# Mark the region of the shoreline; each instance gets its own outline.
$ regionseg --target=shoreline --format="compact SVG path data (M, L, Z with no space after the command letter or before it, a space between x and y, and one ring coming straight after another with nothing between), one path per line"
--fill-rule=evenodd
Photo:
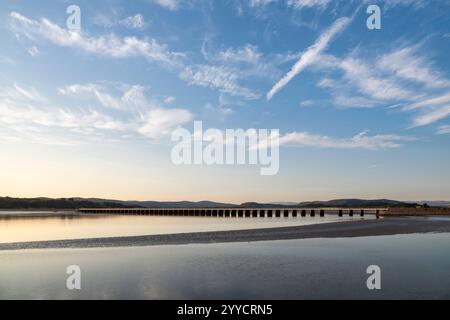
M386 218L378 220L369 220L338 222L301 226L243 230L187 233L121 237L97 238L66 240L59 240L28 242L6 243L0 244L0 251L43 249L67 249L100 248L135 247L173 245L228 243L288 240L322 238L349 238L424 233L450 233L450 220L437 220L415 217L413 218Z

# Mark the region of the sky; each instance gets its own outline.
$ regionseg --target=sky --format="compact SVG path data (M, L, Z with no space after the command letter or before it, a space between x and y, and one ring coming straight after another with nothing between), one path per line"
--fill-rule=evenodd
M2 0L0 7L0 195L22 197L94 197L129 200L192 201L208 200L237 203L251 201L265 202L323 200L342 198L386 198L402 200L450 200L450 1L400 0L371 1L351 0L158 0L49 1ZM231 129L279 129L279 170L276 175L262 176L256 165L175 165L171 159L172 134L178 127L193 130L194 121L202 121L204 128ZM368 29L368 5L377 5L381 10L381 29ZM80 8L80 30L69 29L67 8L72 4Z

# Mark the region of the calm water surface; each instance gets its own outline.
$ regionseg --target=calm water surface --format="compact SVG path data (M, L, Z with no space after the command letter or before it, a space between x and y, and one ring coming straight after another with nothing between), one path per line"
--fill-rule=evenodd
M228 299L381 299L405 298L410 299L450 299L450 234L416 234L412 235L372 237L349 239L318 239L243 243L105 249L62 249L0 252L0 299L7 299ZM66 267L73 264L80 265L82 272L82 288L79 292L66 290ZM366 268L374 263L382 269L382 291L369 291L366 286Z
M360 217L348 217L340 218L335 215L328 215L324 217L270 218L230 218L184 217L128 216L101 215L97 216L89 215L58 214L48 217L48 213L38 212L29 213L7 212L0 212L0 243L32 241L72 239L107 237L148 235L211 231L250 229L303 225L360 219ZM370 219L369 215L364 219Z

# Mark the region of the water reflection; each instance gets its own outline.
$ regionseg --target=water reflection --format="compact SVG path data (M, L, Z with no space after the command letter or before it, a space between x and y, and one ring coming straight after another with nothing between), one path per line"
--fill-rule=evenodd
M175 217L135 216L83 215L64 213L66 214L55 214L18 215L10 214L0 215L0 243L34 241L91 238L125 236L131 236L178 233L213 231L264 228L303 225L361 219L360 217L348 217L340 218L335 215L328 215L324 217L268 218L247 218Z
M226 244L172 246L137 248L18 251L0 253L0 298L7 299L21 298L32 299L70 299L74 298L93 299L326 299L330 298L349 299L391 299L395 298L418 299L450 299L450 257L449 253L450 234L417 234L409 235L346 239L322 239ZM68 291L65 287L66 276L65 272L67 265L78 264L82 270L82 291ZM382 291L369 291L366 287L366 267L373 264L380 265L382 272Z

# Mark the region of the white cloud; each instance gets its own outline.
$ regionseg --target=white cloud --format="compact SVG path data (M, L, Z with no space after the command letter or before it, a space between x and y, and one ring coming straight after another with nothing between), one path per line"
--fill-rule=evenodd
M166 98L165 97L164 102L167 104L171 104L176 101L176 98L172 96L170 96Z
M152 139L159 139L168 134L171 129L193 119L192 113L185 109L172 109L163 108L147 99L145 95L145 87L138 85L119 85L123 93L119 95L113 93L110 87L94 84L79 84L64 87L59 90L60 94L69 95L74 98L76 102L84 102L79 98L93 97L97 105L82 103L80 107L64 107L52 105L34 89L24 89L16 85L5 88L0 88L0 124L7 128L17 131L19 137L25 137L27 141L39 143L56 141L50 138L58 132L57 136L61 137L73 133L84 134L88 133L87 138L92 140L95 133L105 130L124 133L138 133ZM107 108L96 108L100 105Z
M258 93L250 89L243 87L238 84L239 76L239 71L234 69L222 66L204 65L199 65L197 66L185 68L180 75L180 78L186 81L190 84L198 85L199 86L218 89L221 92L230 94L234 96L240 96L250 100L259 98Z
M406 6L411 7L420 8L426 5L428 1L424 0L385 0L385 7L386 9L390 9L397 6Z
M249 0L249 6L254 7L259 6L263 6L269 4L269 3L277 1L278 0Z
M391 134L385 135L376 135L370 136L365 132L360 133L350 138L339 138L315 134L311 134L306 132L293 132L280 137L280 145L301 146L308 146L324 148L343 149L361 149L376 150L400 147L402 142L410 141L414 138Z
M347 95L342 93L336 93L333 97L333 101L339 106L349 108L372 108L377 106L380 105L380 101L375 100L362 96Z
M93 37L80 32L68 30L62 28L50 21L44 18L38 21L30 19L16 12L11 12L10 16L12 23L12 27L15 32L21 33L25 36L34 41L38 38L43 38L59 46L76 48L89 53L116 58L142 57L150 61L158 62L166 66L174 67L180 64L179 60L183 55L182 53L172 52L167 49L167 46L159 43L154 39L139 39L135 37L119 37L113 34L105 36Z
M279 70L279 66L287 61L292 60L290 54L287 55L271 54L266 55L261 52L257 46L248 43L242 46L236 47L230 47L223 50L215 50L210 36L205 38L201 50L203 56L210 66L214 66L232 71L235 76L240 80L255 79L274 80L281 76L281 71Z
M0 102L0 122L9 125L25 125L27 124L48 127L72 128L91 127L99 129L114 129L119 130L124 129L124 124L94 110L73 110L55 107L49 107L22 106Z
M75 84L66 86L59 89L60 94L79 98L95 98L103 107L121 110L126 110L131 111L137 108L144 109L152 108L152 103L149 102L145 96L146 87L139 85L123 85L119 88L114 88L119 92L120 96L110 94L111 88L103 85L89 83L87 84Z
M420 101L406 105L403 109L403 110L408 111L423 108L436 106L445 104L450 103L450 92L449 92L442 95L437 96L429 97Z
M146 28L149 24L149 23L142 14L136 14L132 16L129 16L125 18L119 18L114 15L107 15L102 13L98 13L92 20L92 24L106 28L110 28L118 26L122 26L131 29L135 29L142 30Z
M179 9L183 2L186 2L182 0L152 0L150 1L165 8L171 10L175 10Z
M312 106L316 104L315 101L311 100L305 100L299 103L301 104L298 104L302 107L308 107Z
M42 95L34 88L26 88L22 87L15 83L11 87L1 88L0 93L0 100L8 102L15 101L19 103L37 103L46 102L47 98Z
M166 109L159 108L150 111L142 116L142 123L138 130L142 134L150 138L155 139L159 138L168 134L176 127L192 120L193 118L192 114L188 110L176 109Z
M347 83L344 81L338 81L333 79L327 78L322 78L317 84L319 87L327 89L331 91L332 99L332 103L338 106L348 108L372 108L383 104L383 102L373 98L374 97L369 97L352 92L351 88L351 84Z
M133 16L130 16L122 20L120 20L119 24L131 29L144 29L148 24L148 22L147 22L142 14L137 14Z
M287 0L288 7L289 6L291 6L297 9L307 8L318 7L325 9L331 1L332 0Z
M324 51L334 36L348 26L351 20L350 18L344 17L335 21L332 26L323 33L319 38L316 43L307 49L302 55L296 64L292 68L281 80L277 82L267 94L267 99L269 100L295 77L307 67L313 63L314 63L316 58Z
M118 109L122 109L122 105L119 100L104 92L104 90L101 86L94 84L89 84L83 85L75 84L59 89L60 94L67 95L76 96L81 97L87 95L92 95L100 102L102 106L109 108Z
M445 105L447 106L443 106L436 108L430 109L430 110L414 118L413 123L413 127L423 126L428 125L448 117L450 114L450 105Z
M371 107L392 105L405 112L420 111L420 114L413 117L412 127L428 125L443 119L450 115L448 108L450 101L450 81L434 67L430 60L423 56L417 54L417 48L404 47L382 55L372 61L365 58L363 61L360 50L354 50L347 56L341 59L331 55L322 55L315 62L313 71L326 72L326 77L321 79L316 86L329 90L333 98L332 103L337 106L356 107ZM336 76L335 70L342 72L342 77Z
M353 53L342 59L337 58L331 55L322 55L316 61L314 67L320 71L327 70L338 70L343 72L343 79L333 79L329 77L321 79L318 83L319 87L327 88L338 92L349 91L349 87L355 87L361 93L373 100L386 100L405 99L409 100L414 98L414 93L403 86L398 80L391 76L385 74L385 71L377 69L374 65L357 57L355 53Z
M36 46L31 46L31 47L27 49L27 51L32 57L36 57L36 56L40 55L41 51L40 53L39 47L38 49Z
M374 99L384 100L403 99L410 99L414 97L413 93L397 83L396 81L388 77L379 76L374 73L372 68L360 60L351 57L347 57L338 65L345 73L345 77L356 86L360 89L360 91Z
M437 134L450 134L450 125L443 125L438 128Z
M250 7L263 7L275 2L280 2L280 1L286 4L286 6L296 9L311 8L315 8L324 9L333 1L329 0L249 0L249 3L248 1Z
M381 69L392 71L398 76L405 79L421 83L431 88L435 88L450 87L450 81L444 78L436 71L432 70L432 68L424 57L421 57L414 54L414 48L406 47L382 56L378 62L378 67Z
M238 63L243 62L253 64L258 64L263 54L259 52L257 47L253 45L247 44L240 48L234 49L236 48L229 48L224 51L220 51L217 55L217 59L220 61L230 63Z

